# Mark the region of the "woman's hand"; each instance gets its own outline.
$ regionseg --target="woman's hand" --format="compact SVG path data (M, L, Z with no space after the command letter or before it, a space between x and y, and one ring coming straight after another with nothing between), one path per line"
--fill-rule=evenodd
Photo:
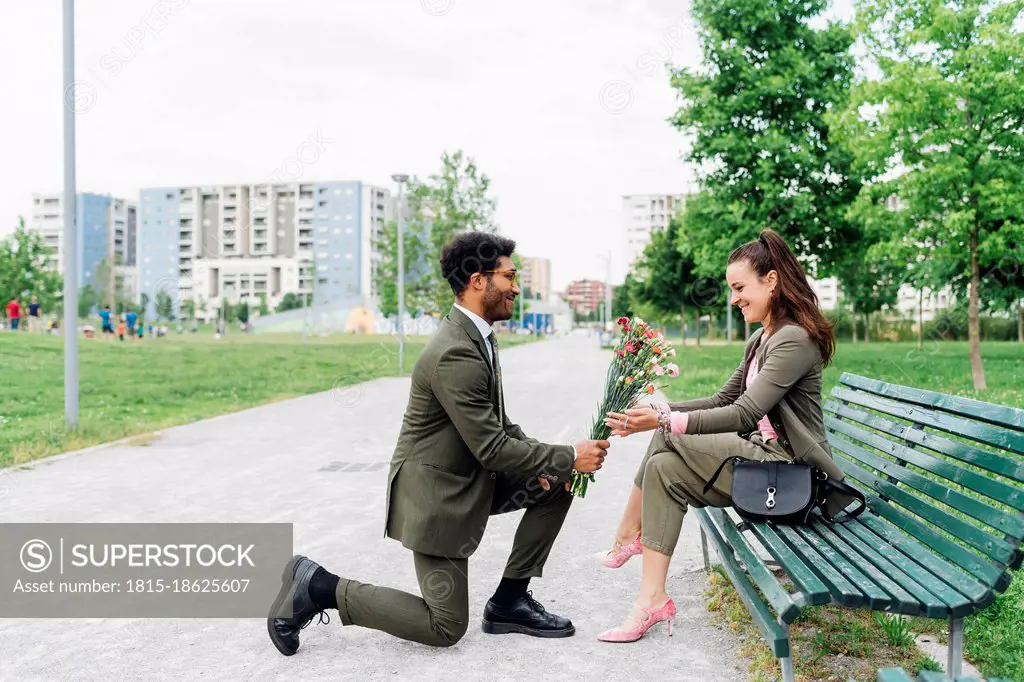
M654 406L648 405L629 409L624 413L608 412L604 423L612 429L611 435L625 437L631 434L655 429L658 425L658 411Z

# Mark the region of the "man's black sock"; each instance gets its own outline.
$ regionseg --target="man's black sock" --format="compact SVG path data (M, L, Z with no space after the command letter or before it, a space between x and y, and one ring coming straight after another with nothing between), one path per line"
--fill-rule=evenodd
M502 578L491 600L495 603L501 605L510 605L517 599L526 594L530 579L528 578L522 579Z
M338 608L337 602L336 591L340 578L321 567L314 572L309 585L309 589L310 595L316 605L323 609L334 608Z

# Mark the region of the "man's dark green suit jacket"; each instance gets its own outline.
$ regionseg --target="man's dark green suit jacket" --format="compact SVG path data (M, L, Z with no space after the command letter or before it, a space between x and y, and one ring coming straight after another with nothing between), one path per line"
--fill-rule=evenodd
M499 390L490 364L487 343L467 315L453 307L428 343L413 370L409 400L391 465L387 490L386 535L397 540L411 550L427 555L468 559L480 542L491 511L498 474L523 477L524 483L543 476L555 487L569 481L576 454L572 445L549 445L527 437L519 426L508 421L503 404L499 418Z

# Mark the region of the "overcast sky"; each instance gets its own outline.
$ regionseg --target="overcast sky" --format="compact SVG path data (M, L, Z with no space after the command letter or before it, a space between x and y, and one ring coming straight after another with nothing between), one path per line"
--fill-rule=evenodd
M666 122L677 105L662 62L696 66L701 54L690 27L689 3L664 0L521 0L516 3L476 0L91 0L77 3L77 189L137 198L139 189L150 186L268 182L278 168L282 179L356 180L389 186L396 171L425 176L438 169L441 151L463 148L491 179L501 232L517 240L522 255L551 257L553 285L558 288L579 277L604 277L603 253L621 254L621 195L632 193L683 192L693 176L681 159L686 140ZM32 192L62 190L61 1L11 3L0 29L5 101L0 117L0 235L12 229L20 213L29 220ZM311 138L319 141L319 151L301 150L308 163L281 165ZM624 272L625 262L615 257L614 277ZM846 0L835 13L849 15Z

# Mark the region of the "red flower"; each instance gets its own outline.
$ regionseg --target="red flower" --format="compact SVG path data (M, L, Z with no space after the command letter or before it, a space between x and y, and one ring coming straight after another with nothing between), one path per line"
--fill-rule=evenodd
M628 342L630 343L625 344L625 351L630 353L634 353L637 349L637 348L632 342Z
M652 339L655 335L653 331L648 330L644 333L648 339Z
M624 357L625 354L623 350L619 349L621 350L616 350L616 352L619 356L620 357Z
M618 317L617 324L621 326L627 325L629 321L627 317L624 316L619 318Z
M648 394L652 394L653 395L655 391L655 388L653 384L648 384L645 390Z

